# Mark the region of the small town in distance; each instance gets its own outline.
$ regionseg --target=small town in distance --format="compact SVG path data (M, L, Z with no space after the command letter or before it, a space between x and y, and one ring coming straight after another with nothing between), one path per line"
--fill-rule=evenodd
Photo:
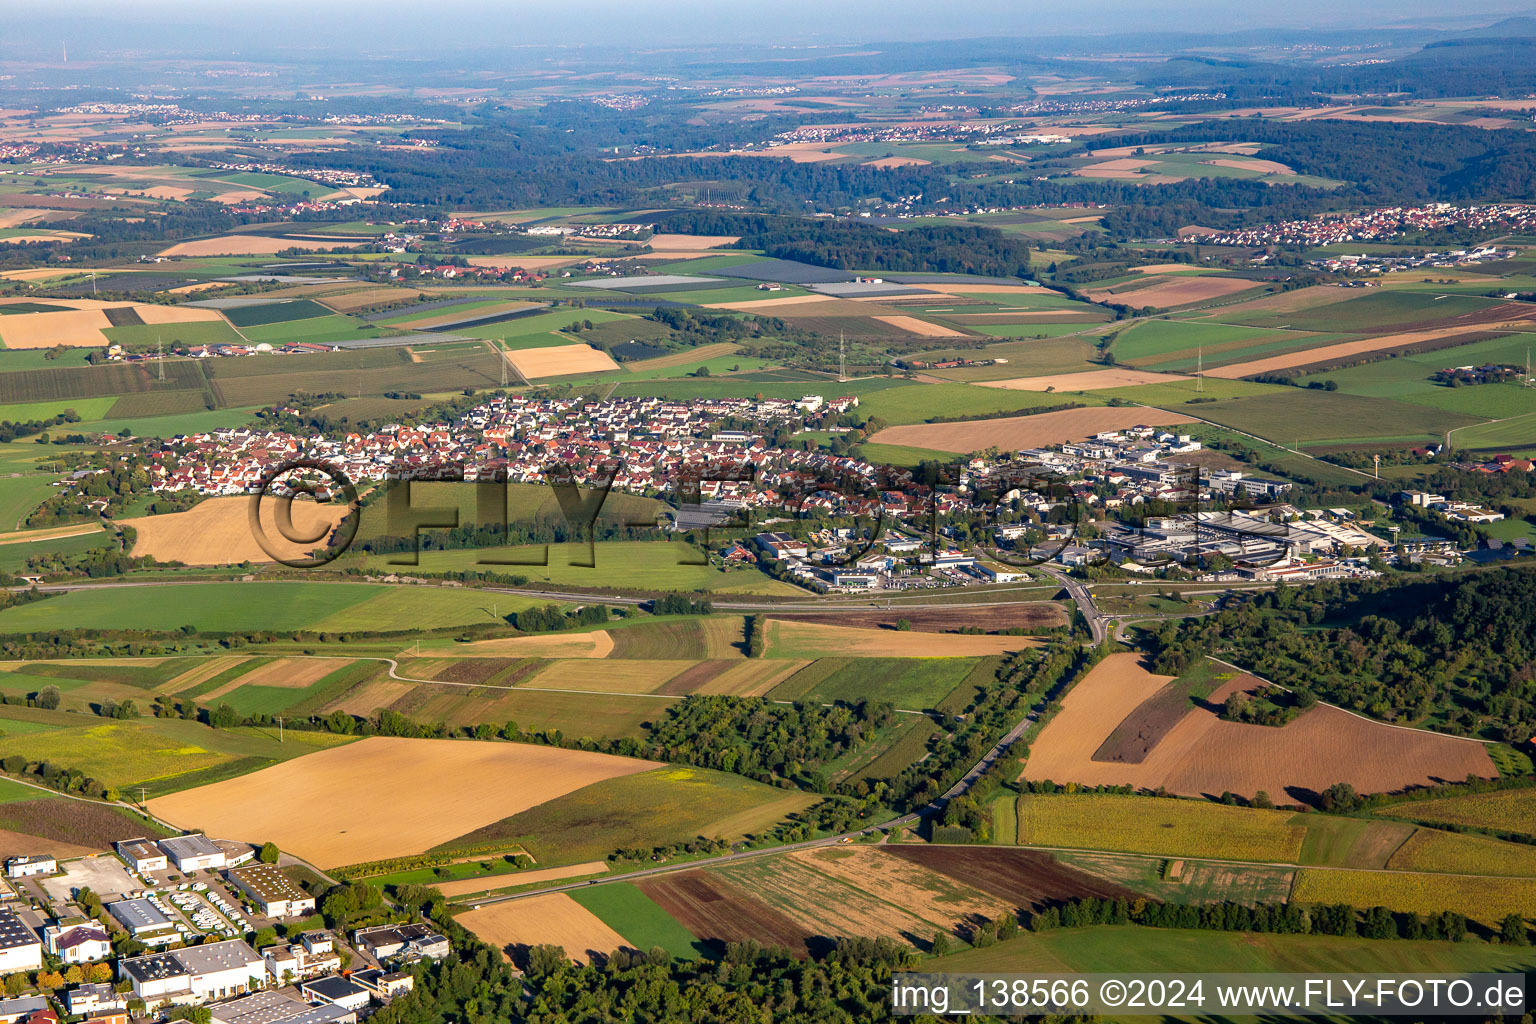
M562 6L271 4L234 22L216 4L14 0L0 40L0 1024L865 1024L928 1009L927 1019L1199 1022L1226 1018L1531 1022L1517 999L1536 962L1536 17L1506 0L1400 0L1264 11L1184 0L1088 0L1070 9L969 0L945 8L786 0L770 16L702 0L573 0ZM1234 1003L1211 976L1237 972L1260 985L1478 978L1479 1006L1311 1003L1306 988ZM1204 1001L1118 1006L1100 997L1136 977L1166 997L1172 980L1205 978Z

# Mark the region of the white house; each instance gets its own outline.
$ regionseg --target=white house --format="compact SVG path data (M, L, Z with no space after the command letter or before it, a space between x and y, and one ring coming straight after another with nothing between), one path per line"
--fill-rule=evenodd
M66 1011L73 1016L84 1016L124 1010L127 1004L126 997L114 991L113 986L107 983L85 983L68 990L64 996Z
M44 946L48 953L61 959L66 963L81 963L105 959L112 955L110 937L106 930L94 921L78 921L71 923L56 923L45 926L43 933Z
M10 910L0 910L0 976L25 971L39 969L42 965L43 946L35 933L20 917Z

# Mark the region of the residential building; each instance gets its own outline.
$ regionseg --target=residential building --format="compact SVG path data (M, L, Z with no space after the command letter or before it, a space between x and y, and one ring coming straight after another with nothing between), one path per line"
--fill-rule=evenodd
M328 941L311 949L307 943L284 944L268 947L262 951L270 975L274 982L284 985L341 971L341 959L332 942Z
M197 1003L246 993L262 986L266 977L265 961L242 940L234 939L121 960L118 966L120 978L130 981L133 994L151 1006L167 1001L178 1003Z
M264 915L281 918L312 914L316 908L316 901L274 864L256 863L229 870L226 875L230 882L252 899Z
M0 975L7 975L23 971L36 970L42 966L43 947L35 932L13 911L0 908Z
M438 959L447 955L450 949L449 941L426 924L416 923L404 925L388 925L359 929L354 934L354 943L359 950L379 961L393 958L410 959L429 958Z
M39 995L0 999L0 1024L13 1024L36 1013L47 1011L48 1005L46 998Z
M143 838L119 841L116 845L116 851L132 870L141 873L166 870L168 866L167 856L157 845Z
M127 997L114 991L113 985L107 983L85 983L68 990L63 997L66 1010L71 1016L96 1016L107 1013L125 1010L127 1005Z
M58 869L56 859L51 855L18 856L6 860L6 873L8 878L17 878L56 874Z
M60 922L45 926L43 933L44 946L48 953L69 964L89 962L108 958L112 953L109 933L95 921L76 920L69 922Z
M161 840L160 845L176 868L183 872L226 867L226 852L200 832Z
M399 996L410 992L414 986L414 974L402 971L388 972L374 968L354 972L350 977L353 982L368 989L376 1000L382 1003L386 1003Z

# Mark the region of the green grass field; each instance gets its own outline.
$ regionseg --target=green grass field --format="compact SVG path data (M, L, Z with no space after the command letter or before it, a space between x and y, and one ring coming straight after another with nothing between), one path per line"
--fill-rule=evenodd
M1268 340L1284 340L1286 336L1278 332L1255 328L1222 324L1161 319L1140 321L1120 330L1110 349L1118 362L1134 365L1163 362L1171 354L1199 348L1205 349L1206 366L1213 366L1222 361L1219 355L1223 346L1236 347L1237 343ZM1296 338L1296 344L1304 344L1304 339Z
M66 714L61 717L82 722L49 731L6 738L6 750L34 761L45 761L80 770L88 775L136 796L141 785L150 797L256 770L313 751L317 747L347 742L348 738L322 733L293 733L285 743L279 743L275 731L268 733L252 729L215 730L199 723L177 719L142 718L128 721L103 720L84 715Z
M1484 448L1516 448L1536 443L1536 412L1530 412L1518 416L1470 426L1455 430L1452 441L1456 447L1477 449Z
M1377 289L1361 295L1340 291L1339 300L1297 311L1217 313L1220 322L1259 326L1288 327L1298 330L1386 333L1393 330L1409 328L1416 324L1451 318L1496 304L1500 300L1446 293L1442 290L1420 292L1397 289Z
M355 663L337 660L335 668L319 680L306 686L273 686L256 684L244 685L217 699L217 703L228 704L245 716L274 715L288 712L301 703L322 704L328 696L339 695L361 678L379 672L383 666L376 662Z
M733 839L755 834L816 801L814 795L783 791L733 775L688 767L670 766L639 774L604 780L483 828L438 848L444 850L504 841L521 843L542 867L602 860L618 848L652 846L690 841L699 836Z
M1528 971L1536 967L1536 953L1529 948L1495 946L1480 942L1387 941L1351 938L1141 928L1130 925L1067 929L1024 935L986 948L968 950L933 961L930 968L951 972L1203 972L1215 969L1231 972L1373 972L1388 973L1488 971Z
M692 958L705 954L709 948L632 883L623 882L572 891L571 897L622 936L636 949L644 951L659 947L676 957Z
M8 779L0 778L0 804L6 804L47 798L51 795L46 791Z
M935 707L965 679L977 662L976 658L877 658L824 659L819 664L832 666L830 673L806 689L799 689L804 682L797 684L798 675L787 680L772 692L773 698L855 702L866 699L891 701L898 708L915 710ZM797 654L775 650L775 656L813 658L820 654Z
M1025 412L1034 409L1058 406L1068 401L1084 405L1102 405L1105 401L1093 394L1065 397L1058 394L985 388L956 383L952 384L911 384L894 388L861 398L859 412L867 417L878 417L890 424L920 423L936 417L978 416L1002 413Z
M1462 414L1428 409L1405 402L1315 390L1293 388L1277 393L1223 400L1198 406L1198 416L1287 445L1298 441L1391 439L1432 440L1443 438L1445 430L1471 426L1477 420ZM1466 444L1459 434L1458 443Z
M772 580L754 568L725 571L705 565L678 564L680 559L700 557L681 543L612 541L595 543L595 550L581 543L549 544L546 564L534 564L546 558L544 545L516 548L427 551L419 553L420 572L479 571L526 576L531 582L599 589L703 591L728 589L765 593L792 593L790 586ZM371 555L362 557L363 565L385 571L397 571L409 555ZM0 629L4 629L4 617L0 614ZM505 564L492 564L495 559L505 560ZM591 565L575 564L591 560Z
M178 344L191 346L221 344L243 344L241 336L224 321L195 321L184 323L156 325L147 324L108 328L103 332L110 341L134 349L154 349L157 344L163 344L168 352L171 346Z
M385 585L281 581L273 582L220 582L75 591L0 612L0 633L80 628L174 630L187 623L202 631L337 629L402 630L489 620L482 595L453 588L421 587L406 591ZM506 608L511 611L518 598L506 598Z

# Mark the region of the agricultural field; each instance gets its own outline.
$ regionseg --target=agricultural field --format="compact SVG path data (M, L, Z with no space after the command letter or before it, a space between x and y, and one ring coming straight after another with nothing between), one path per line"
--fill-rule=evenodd
M1294 815L1285 811L1266 811L1193 801L1109 795L1075 795L1067 796L1023 796L1018 799L1017 839L1021 845L1094 848L1142 854L1295 863L1300 859L1306 828L1292 823Z
M936 707L965 680L977 663L976 658L867 658L825 658L814 662L769 692L774 700L820 700L826 702L872 700L888 700L900 709L915 710Z
M6 738L6 750L34 761L48 761L77 768L107 785L137 797L142 789L147 796L195 786L305 755L321 746L345 743L345 738L322 733L290 733L286 742L279 742L275 730L215 730L196 722L177 719L106 720L54 711L48 721L60 727Z
M656 768L655 763L594 753L509 743L373 737L311 754L248 775L152 800L148 809L165 820L225 837L272 841L322 868L421 853L463 834L600 781ZM391 777L388 810L369 800L337 801L336 793L368 791L381 778ZM459 780L448 792L439 783L446 776ZM410 772L399 772L401 764L413 765Z
M71 799L0 779L0 856L8 857L32 854L50 854L61 860L108 851L115 842L130 835L157 837L166 834L165 830L146 819L124 808L97 802Z
M702 560L702 554L682 543L617 541L599 541L593 545L571 542L526 547L421 551L418 563L407 562L411 554L347 556L340 565L359 557L364 566L388 572L402 564L418 564L422 572L479 570L522 575L534 583L580 587L594 590L691 591L730 591L775 594L800 594L800 589L770 579L755 568L725 570L689 562ZM0 614L0 629L5 620Z
M439 851L504 843L524 847L540 865L550 866L601 861L619 848L643 848L690 841L699 837L733 840L760 834L778 822L816 802L814 795L776 789L735 775L682 766L659 766L636 761L643 768L562 792L559 800L549 799L439 842Z
M1132 925L1053 930L1036 934L1025 934L986 948L965 950L931 962L929 969L957 972L1202 972L1219 963L1223 970L1238 972L1404 973L1434 971L1529 971L1536 960L1530 950L1475 942L1385 941L1356 938L1141 928Z
M630 948L646 951L659 947L677 957L692 958L707 952L707 946L680 924L633 883L615 883L572 892L571 898L621 935Z
M1430 823L1529 835L1536 834L1536 788L1528 788L1468 794L1390 804L1375 811L1380 815Z
M276 502L261 503L261 538L249 523L253 498L219 497L205 500L187 511L122 520L137 532L132 555L149 556L161 562L179 562L189 565L233 565L245 562L271 563L278 559L307 559L312 551L326 547L333 532L347 512L347 505L296 500L291 506L292 535L309 539L309 543L291 541L277 526Z
M594 955L604 956L629 944L625 938L565 893L554 893L489 906L458 915L455 921L508 958L515 959L533 945L549 944L561 946L570 958L579 963L588 963Z
M932 636L909 630L875 629L773 618L768 624L765 656L809 659L821 657L860 656L920 658L933 656L936 652ZM1026 648L1037 642L1025 637L961 635L956 634L945 637L941 653L946 657L970 657L1006 653Z
M1289 388L1289 393L1225 399L1199 406L1199 417L1288 445L1295 443L1379 438L1418 441L1442 439L1447 431L1475 424L1479 418L1390 399Z
M797 922L712 872L693 870L660 875L641 880L636 884L648 898L699 939L715 954L722 954L727 943L753 941L787 948L802 956L809 955L811 945L823 946Z
M1385 866L1393 870L1529 877L1536 877L1536 847L1472 835L1467 835L1420 828L1397 849Z
M1005 450L1047 446L1085 439L1097 433L1139 425L1168 426L1192 422L1193 416L1147 407L1103 407L1065 410L1016 417L945 423L928 423L887 427L870 437L873 443L930 449L963 454L994 447Z
M1145 671L1134 654L1118 653L1107 658L1065 696L1061 710L1035 740L1023 769L1023 778L1098 785L1128 785L1192 796L1218 796L1227 791L1250 797L1264 790L1278 803L1308 803L1333 783L1348 782L1361 793L1386 792L1475 775L1492 778L1498 774L1482 744L1446 735L1382 725L1321 704L1279 728L1223 721L1215 711L1231 692L1254 685L1252 677L1226 675L1200 706L1174 700L1171 715L1166 694L1170 680ZM1134 760L1108 744L1117 733L1139 743Z
M1536 902L1536 878L1505 878L1469 875L1303 869L1298 875L1292 894L1292 900L1307 903L1344 903L1359 907L1384 906L1393 911L1432 914L1447 910L1462 914L1470 920L1495 928L1504 917L1512 913L1525 917Z

